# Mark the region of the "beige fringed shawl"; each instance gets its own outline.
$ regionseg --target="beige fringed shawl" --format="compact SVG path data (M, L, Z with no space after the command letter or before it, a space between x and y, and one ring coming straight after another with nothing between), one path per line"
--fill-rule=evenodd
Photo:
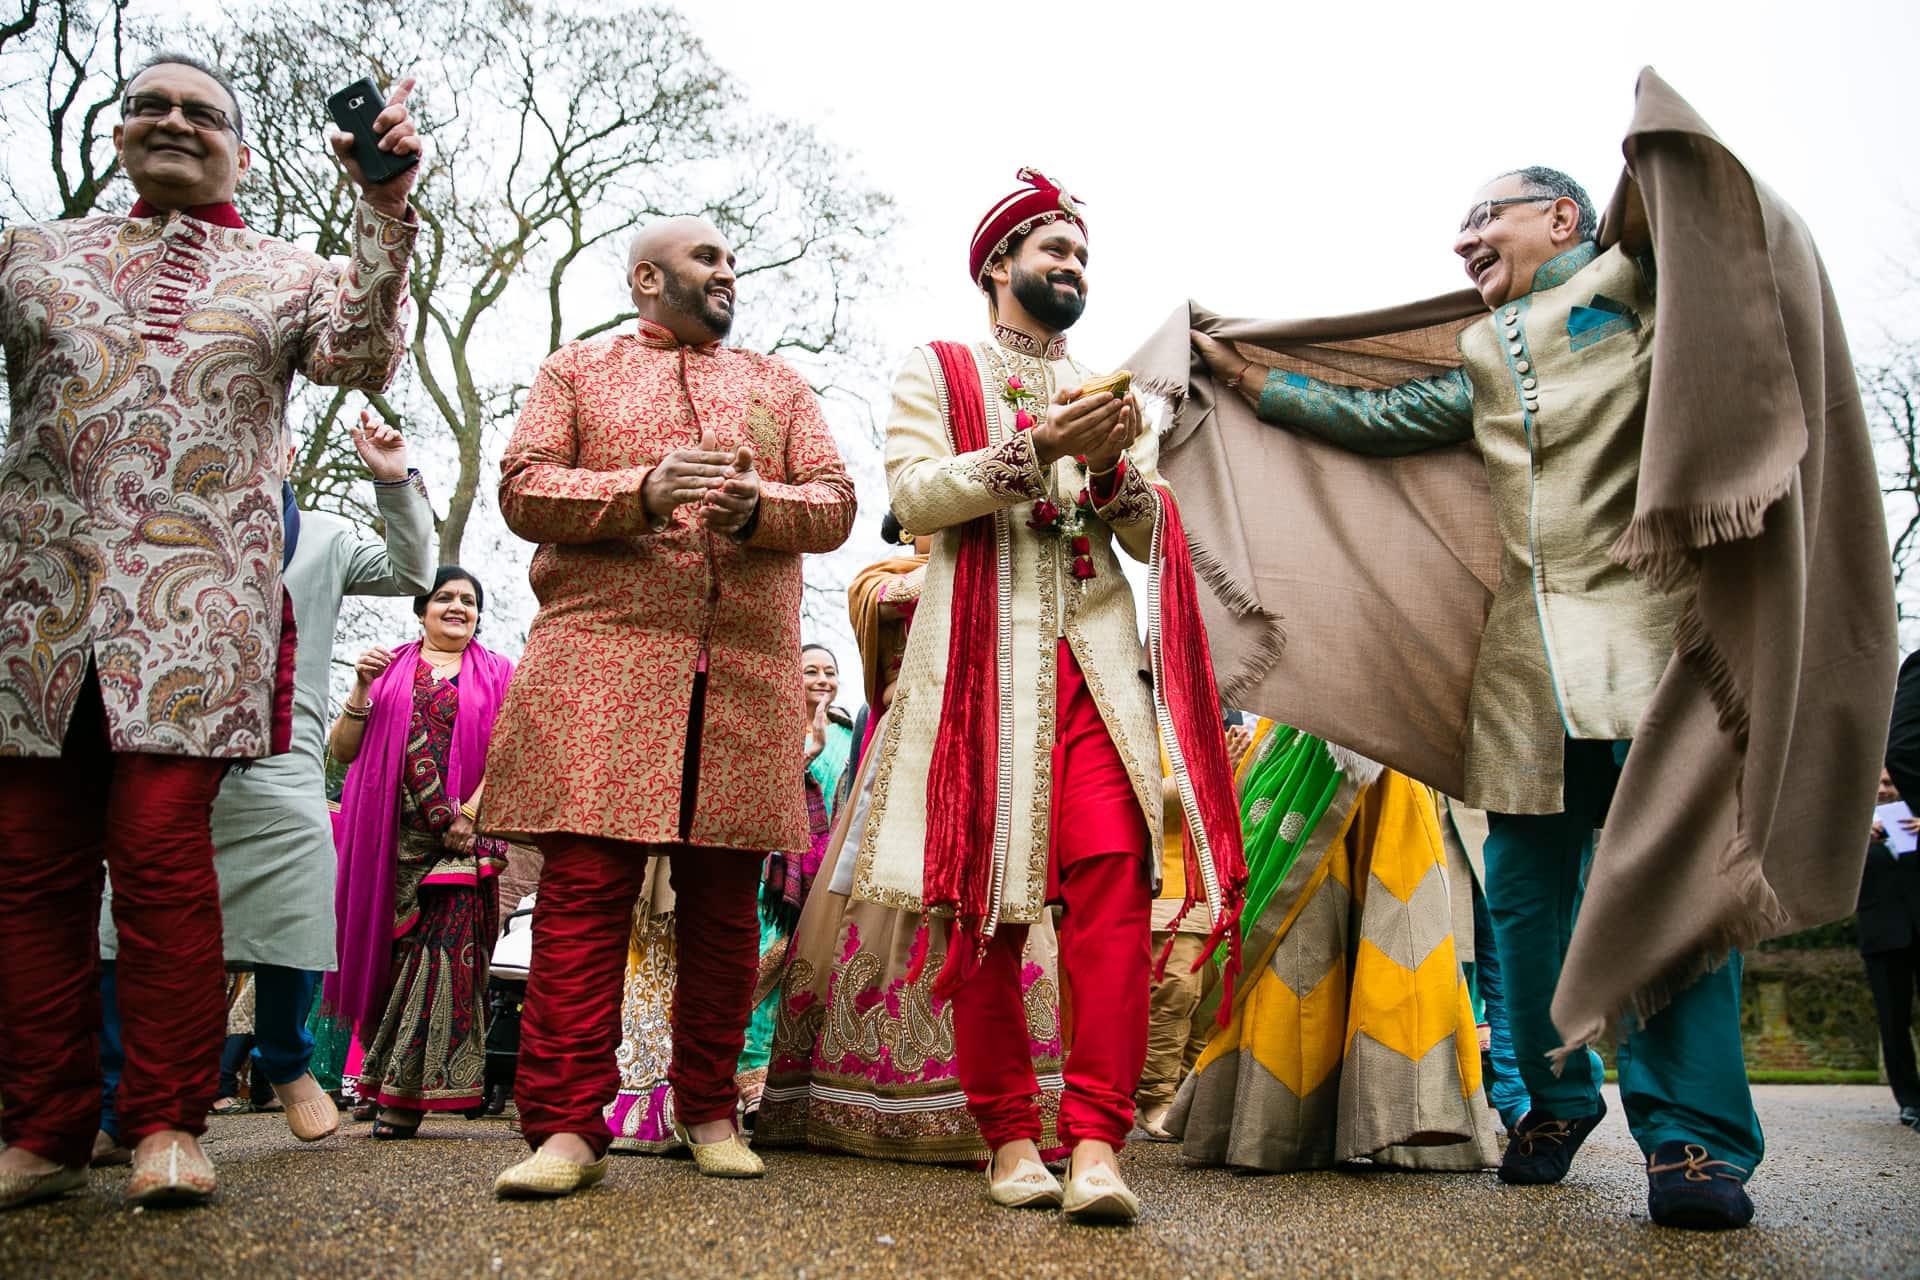
M1897 660L1887 542L1869 436L1843 330L1816 249L1799 218L1747 172L1685 101L1649 69L1641 73L1622 177L1601 229L1601 244L1653 245L1658 275L1656 336L1635 519L1612 553L1640 574L1693 586L1672 661L1638 727L1551 1011L1569 1047L1598 1038L1621 1016L1644 1020L1733 948L1844 916L1854 904ZM1239 395L1216 388L1188 346L1189 325L1235 342L1261 361L1349 385L1384 386L1458 366L1454 335L1485 312L1476 294L1467 291L1388 311L1301 322L1235 321L1183 306L1128 364L1143 384L1176 404L1160 459L1182 496L1207 592L1206 617L1225 699L1344 743L1451 794L1461 794L1467 693L1499 559L1484 466L1467 446L1390 460L1360 457L1260 423Z

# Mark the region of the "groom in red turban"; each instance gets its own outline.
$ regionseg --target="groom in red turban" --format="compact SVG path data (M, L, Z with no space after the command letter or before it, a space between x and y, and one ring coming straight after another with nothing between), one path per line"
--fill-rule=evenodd
M905 528L932 536L931 564L884 733L855 876L855 895L952 919L932 930L920 960L937 1002L952 1001L957 1073L992 1158L988 1196L1005 1207L1061 1207L1079 1221L1131 1221L1139 1209L1115 1162L1133 1121L1132 1095L1146 1055L1150 904L1159 867L1162 812L1159 740L1165 731L1192 830L1188 884L1205 887L1219 937L1237 937L1232 913L1245 879L1237 817L1183 533L1140 434L1140 407L1116 374L1102 379L1067 353L1065 334L1086 306L1087 227L1076 201L1040 173L1021 170L1022 186L990 208L973 235L968 275L987 297L992 334L971 344L936 342L912 350L894 383L885 444L891 507ZM1042 1129L1020 964L1027 925L1058 903L1061 970L1073 994L1073 1028L1057 1135L1073 1151L1065 1189L1041 1163ZM1147 620L1155 680L1141 679L1138 614L1118 554L1151 564L1160 610Z

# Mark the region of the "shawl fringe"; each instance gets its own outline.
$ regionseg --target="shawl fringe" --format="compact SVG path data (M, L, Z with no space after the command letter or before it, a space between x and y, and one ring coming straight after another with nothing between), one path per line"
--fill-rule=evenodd
M1763 492L1687 507L1638 513L1609 550L1609 557L1665 590L1684 584L1696 573L1695 553L1710 547L1756 538L1762 531L1768 510L1791 493L1797 477L1797 468Z
M1715 709L1720 726L1732 739L1743 756L1747 749L1750 724L1750 702L1741 688L1723 651L1714 640L1699 610L1697 599L1683 611L1675 627L1674 639L1676 655L1696 674Z
M1172 409L1176 411L1183 405L1188 393L1187 383L1162 375L1157 374L1148 376L1136 376L1131 384L1135 391L1158 397L1167 401Z
M1284 654L1288 638L1284 620L1266 610L1259 600L1237 581L1223 564L1207 547L1189 537L1189 557L1195 571L1227 608L1240 616L1256 619L1264 630L1234 671L1220 673L1219 692L1229 704L1237 705L1240 700L1251 695Z
M1361 787L1369 786L1378 781L1385 771L1384 765L1354 751L1323 740L1324 746L1338 767Z

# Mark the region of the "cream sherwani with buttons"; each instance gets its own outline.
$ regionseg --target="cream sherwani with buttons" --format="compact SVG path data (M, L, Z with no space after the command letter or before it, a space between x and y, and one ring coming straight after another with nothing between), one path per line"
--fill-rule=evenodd
M871 806L848 842L858 851L853 890L858 898L908 909L921 909L928 792L942 783L929 775L947 681L970 673L949 671L950 613L962 524L985 515L994 518L1002 617L1012 619L997 635L999 687L1002 691L994 850L1006 872L998 919L1011 923L1034 922L1044 908L1051 829L1058 640L1065 637L1130 777L1152 842L1150 876L1158 882L1162 807L1158 748L1133 596L1117 558L1121 550L1141 562L1149 557L1157 508L1152 435L1146 434L1130 449L1118 489L1086 524L1094 577L1076 581L1067 539L1029 527L1034 503L1045 496L1067 511L1088 483L1086 469L1070 456L1042 467L1029 433L1014 428L1015 407L1003 397L1010 376L1036 395L1022 405L1039 419L1059 389L1077 387L1098 375L1067 355L1058 339L1050 348L1002 327L994 339L972 345L988 421L988 447L956 456L945 416L948 396L938 360L927 346L911 351L893 384L885 453L892 511L906 530L934 537L925 582L881 740Z
M1608 550L1633 519L1656 319L1650 264L1588 242L1542 265L1529 292L1460 332L1462 367L1443 376L1376 390L1341 386L1276 371L1264 386L1258 414L1353 450L1389 456L1473 440L1485 457L1502 549L1500 579L1486 623L1471 694L1466 743L1466 803L1503 814L1548 814L1562 811L1562 744L1569 739L1630 740L1673 654L1674 630L1687 597L1617 564Z

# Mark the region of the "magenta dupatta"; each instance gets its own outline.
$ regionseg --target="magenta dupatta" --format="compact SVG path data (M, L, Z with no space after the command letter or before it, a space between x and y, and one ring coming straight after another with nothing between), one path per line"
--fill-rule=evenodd
M394 881L399 833L399 796L421 644L415 640L397 648L391 665L374 681L370 691L371 710L358 756L348 770L335 823L338 875L336 893L337 971L326 976L323 991L336 1016L360 1025L384 1006L393 944ZM493 725L514 668L512 662L474 642L465 650L459 682L460 700L445 782L449 794L464 802L481 783Z

